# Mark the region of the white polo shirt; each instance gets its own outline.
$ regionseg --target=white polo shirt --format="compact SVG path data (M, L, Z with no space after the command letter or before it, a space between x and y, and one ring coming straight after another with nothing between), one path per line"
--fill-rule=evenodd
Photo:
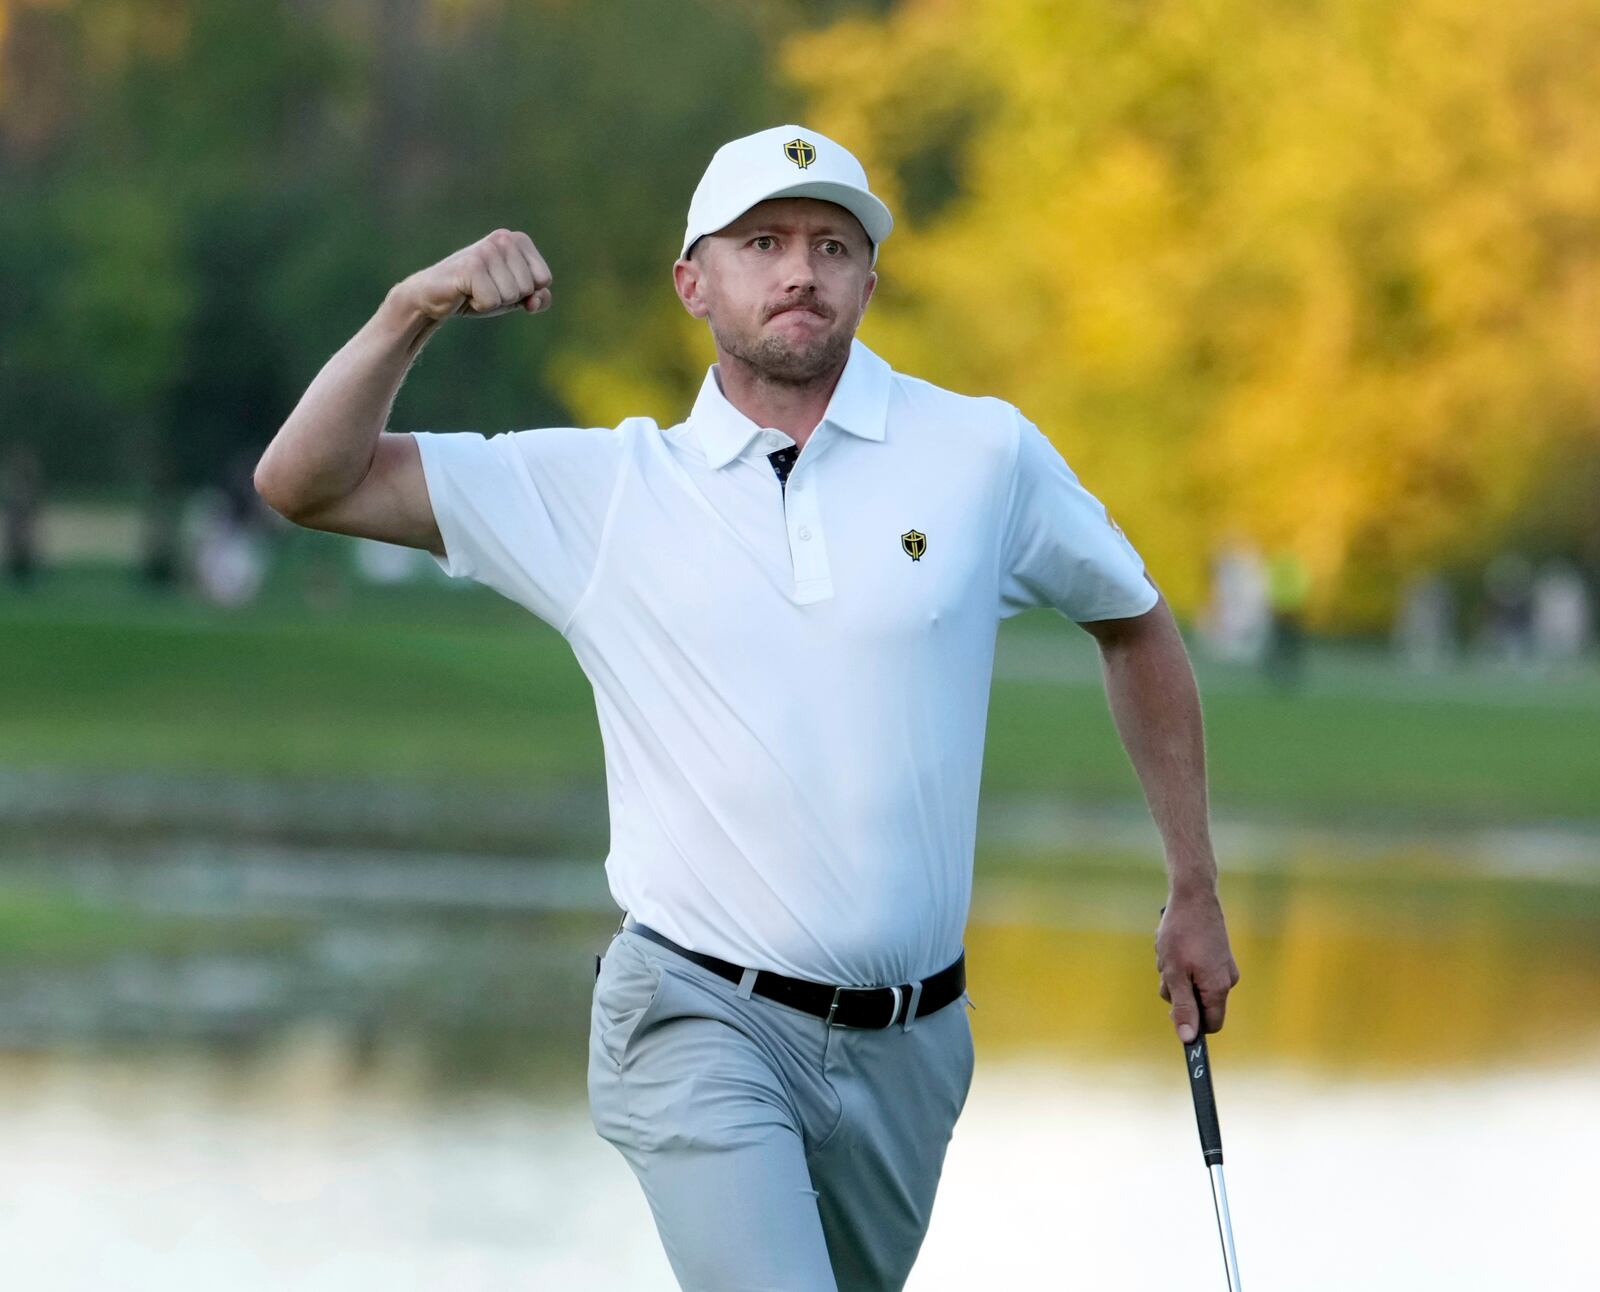
M1004 400L961 396L899 373L857 340L823 419L798 455L784 493L767 455L793 439L755 424L725 400L712 366L687 421L664 430L642 417L613 428L545 428L496 435L416 433L429 495L446 548L445 571L489 585L558 628L593 685L604 745L611 826L607 879L618 905L685 946L734 962L837 985L897 984L929 976L960 954L970 898L982 751L998 621L1034 606L1052 606L1077 621L1142 615L1158 600L1137 553L1039 430Z

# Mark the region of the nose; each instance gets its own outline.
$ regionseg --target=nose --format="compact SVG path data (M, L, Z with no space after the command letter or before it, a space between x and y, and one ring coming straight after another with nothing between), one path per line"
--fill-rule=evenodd
M786 249L781 266L785 291L796 291L815 287L816 277L810 247L805 239L796 239Z

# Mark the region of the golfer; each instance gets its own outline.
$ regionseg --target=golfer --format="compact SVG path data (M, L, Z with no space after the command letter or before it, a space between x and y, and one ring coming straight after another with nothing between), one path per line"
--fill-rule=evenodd
M1171 891L1155 937L1160 989L1181 1038L1220 1028L1236 973L1217 896L1196 685L1171 614L1131 545L1041 432L1005 400L962 396L898 372L854 338L878 281L873 267L893 220L853 155L815 130L788 124L727 143L714 154L693 196L673 282L685 310L708 323L717 354L686 421L665 429L640 416L612 428L544 428L495 435L383 432L400 381L428 337L446 319L549 308L552 273L526 234L501 230L394 285L374 317L324 366L260 460L254 479L267 503L301 525L428 549L448 573L493 587L563 633L593 686L604 746L611 822L608 885L625 917L596 965L587 1092L596 1131L621 1152L643 1187L676 1278L692 1292L876 1292L903 1287L926 1232L947 1145L968 1093L974 1064L962 942L970 895L983 740L998 621L1032 607L1055 607L1097 638L1111 710L1164 842ZM950 264L977 294L983 265Z

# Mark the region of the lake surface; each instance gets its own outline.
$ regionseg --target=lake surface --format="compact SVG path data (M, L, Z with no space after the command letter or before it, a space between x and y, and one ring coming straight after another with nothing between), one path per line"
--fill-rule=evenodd
M0 1092L7 1148L0 1156L0 1231L11 1288L56 1289L674 1288L641 1194L620 1157L593 1133L584 1102L583 1059L594 958L615 925L598 863L297 852L171 839L138 845L22 844L0 863ZM1212 1050L1241 1269L1254 1289L1594 1289L1600 1278L1591 1231L1600 1120L1600 879L1584 867L1487 866L1409 844L1393 852L1287 857L1228 878L1225 893L1244 979ZM1162 885L1153 861L1096 855L983 859L967 941L979 1069L951 1147L932 1226L910 1290L1224 1286L1214 1220L1180 1056L1155 989L1150 940Z

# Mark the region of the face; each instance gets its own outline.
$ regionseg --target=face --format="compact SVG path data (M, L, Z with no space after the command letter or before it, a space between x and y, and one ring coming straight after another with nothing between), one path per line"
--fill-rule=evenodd
M724 229L700 239L688 258L674 265L675 285L687 311L709 323L720 353L742 360L768 381L802 386L841 368L876 283L867 236L858 219L838 204L807 198L783 198L761 202Z

